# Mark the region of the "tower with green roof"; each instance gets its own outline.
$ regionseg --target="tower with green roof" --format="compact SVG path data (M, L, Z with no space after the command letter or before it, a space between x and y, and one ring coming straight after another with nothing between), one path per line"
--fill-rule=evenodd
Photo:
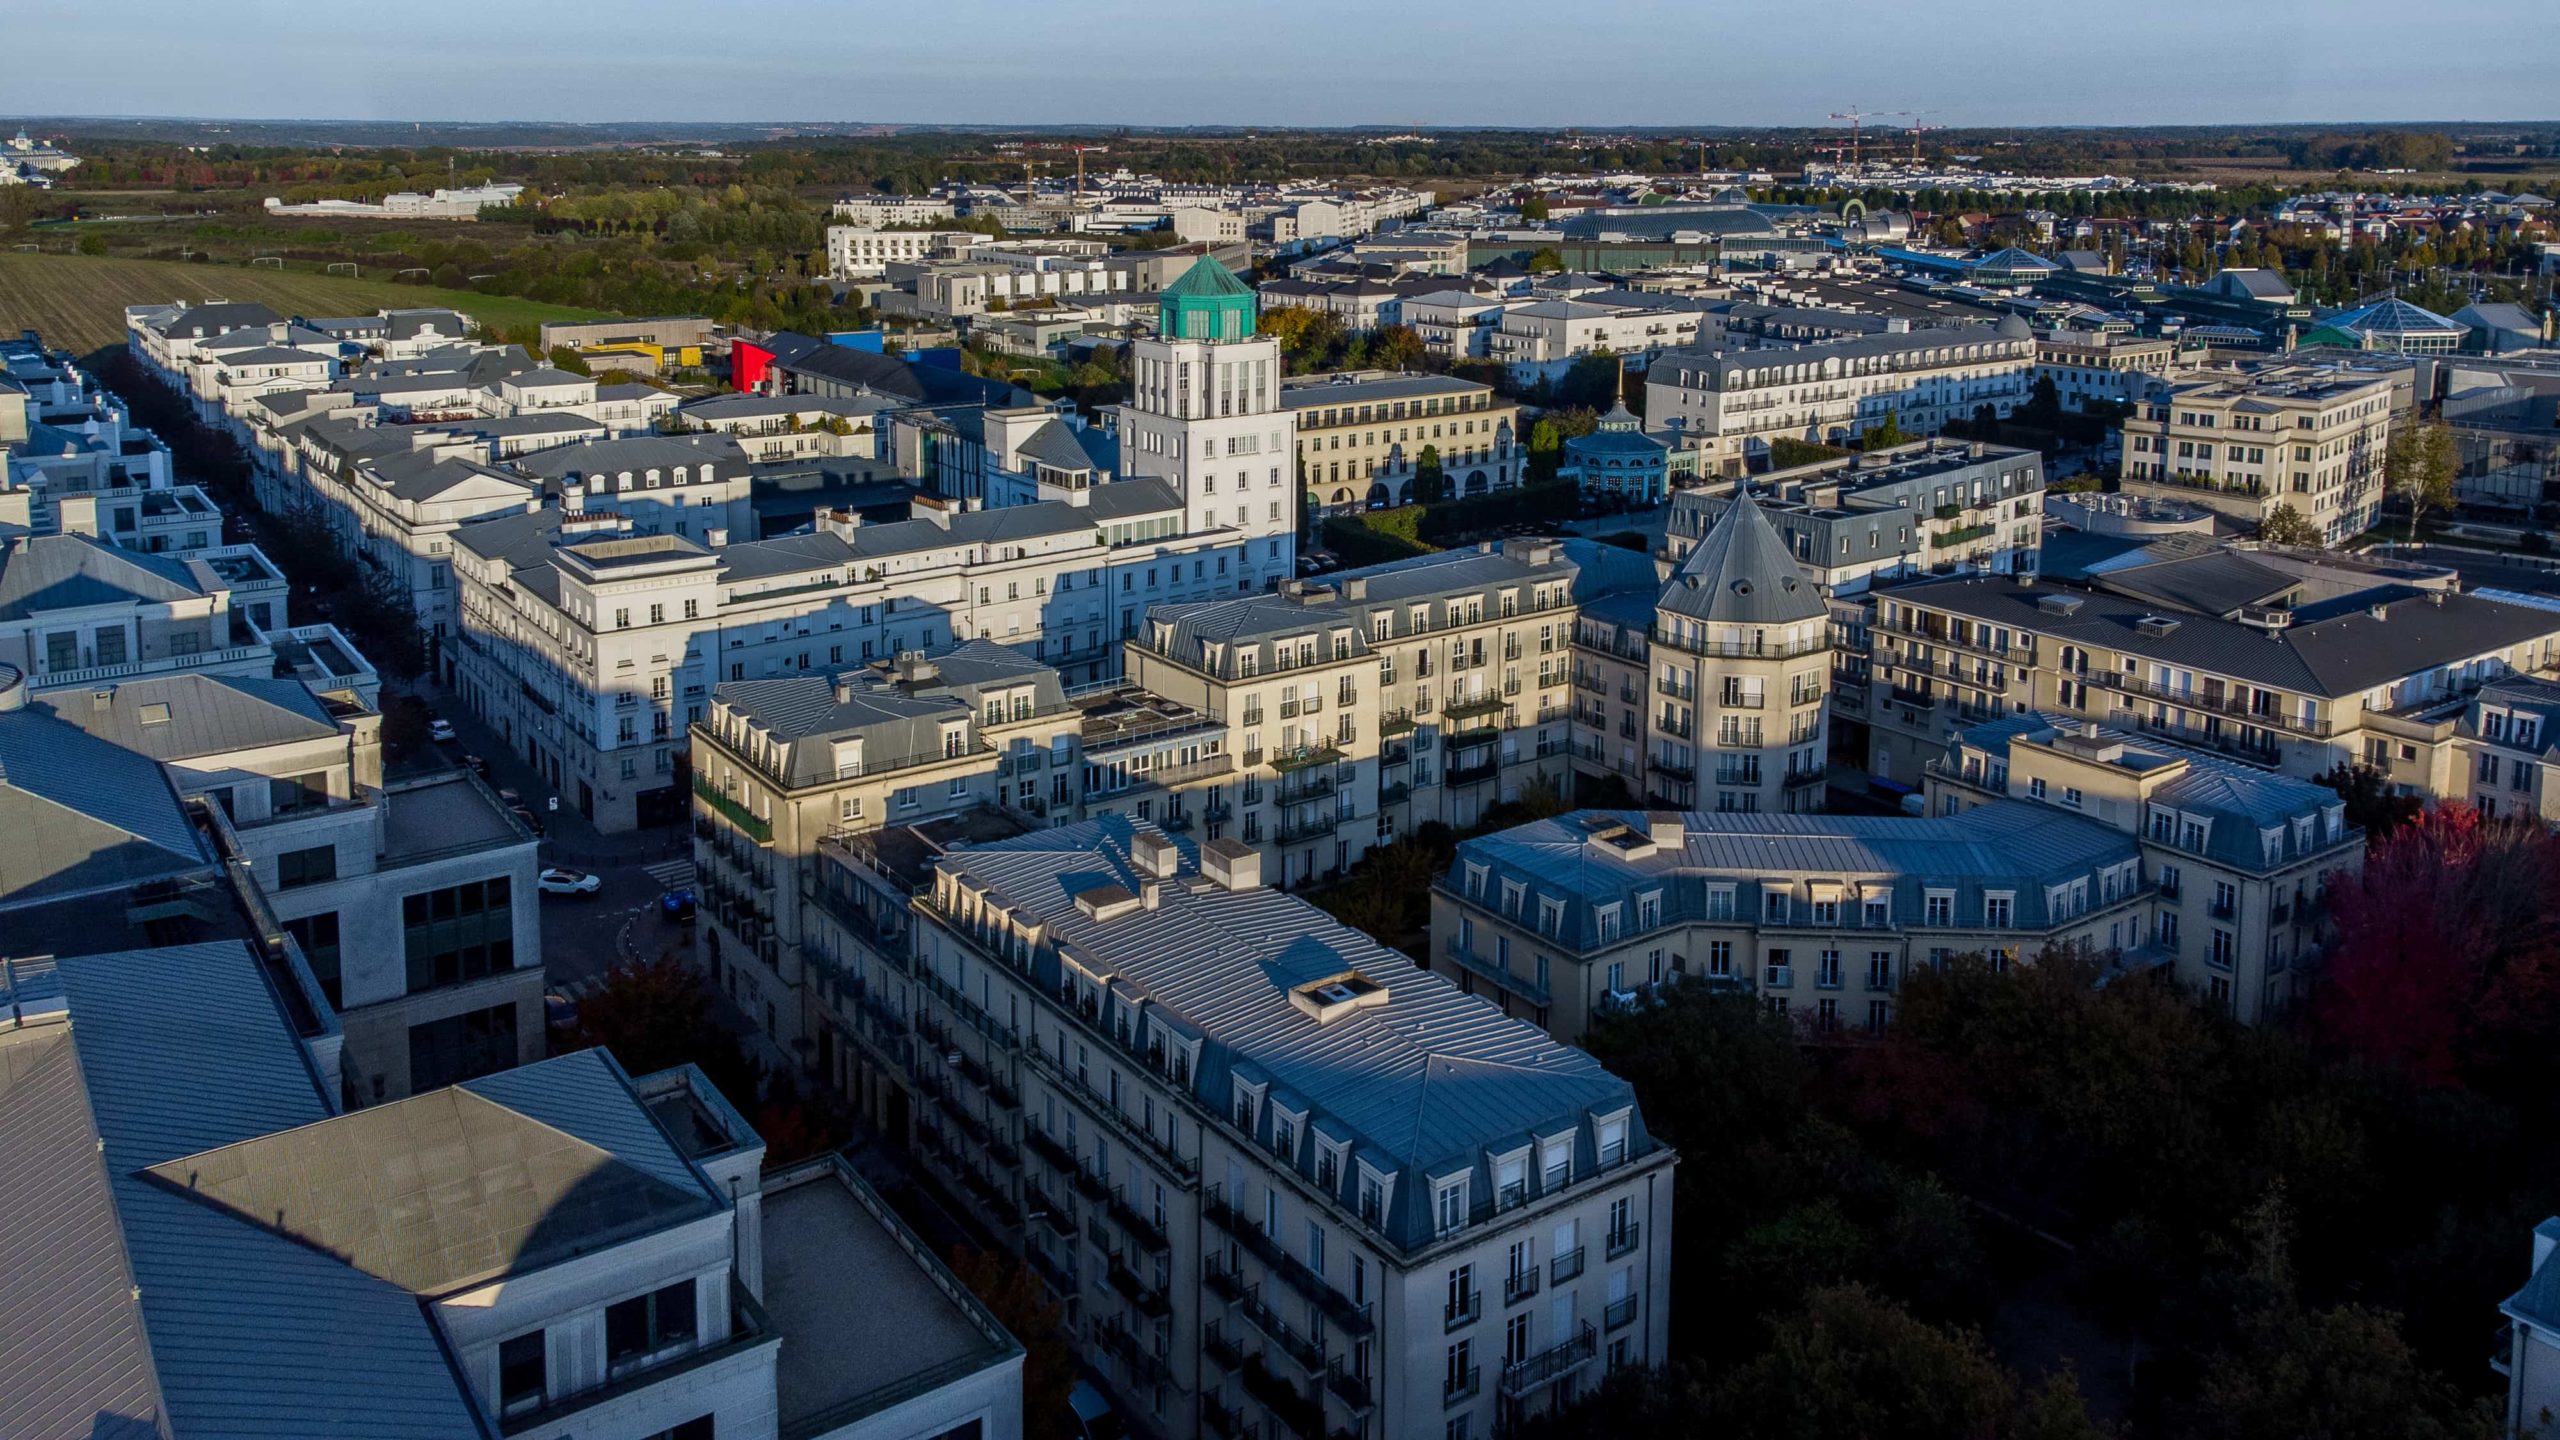
M1251 339L1255 334L1257 295L1213 256L1205 255L1159 295L1159 334L1165 338L1227 342Z
M1236 549L1216 562L1221 587L1251 592L1295 575L1297 527L1304 508L1298 494L1294 412L1280 402L1285 363L1277 341L1257 332L1257 293L1213 257L1203 255L1159 294L1157 335L1134 340L1129 349L1129 395L1114 415L1123 479L1160 479L1184 498L1188 534L1233 533Z

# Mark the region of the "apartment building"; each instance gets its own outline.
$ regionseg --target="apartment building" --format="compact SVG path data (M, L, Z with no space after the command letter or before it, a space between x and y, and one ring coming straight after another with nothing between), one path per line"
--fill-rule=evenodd
M1869 646L1869 772L1913 788L1961 728L2029 710L2175 740L2304 778L2405 749L2409 768L2392 772L2402 782L2448 783L2413 773L2426 741L2409 727L2486 684L2560 667L2560 616L2536 607L2305 563L2296 574L2261 556L2219 551L2114 570L2078 587L1964 577L1925 581L1879 592Z
M106 543L95 534L0 534L0 663L17 669L33 692L181 672L254 676L272 675L281 660L292 673L305 674L305 664L368 693L373 682L358 653L329 625L286 628L287 582L254 546L216 547L186 555L149 554Z
M2035 380L2053 382L2057 401L2067 409L2086 411L2093 405L2128 405L2143 400L2171 383L2182 368L2182 347L2174 338L2146 337L2124 333L2055 329L2037 335Z
M1677 562L1731 507L1736 486L1765 485L1754 497L1756 505L1799 565L1828 596L1859 596L1878 584L1930 574L1974 573L2029 574L2038 569L2043 523L2044 480L2038 451L1932 438L1887 450L1820 461L1745 481L1686 488L1672 494L1666 520L1666 551Z
M2530 1265L2525 1285L2499 1306L2504 1318L2491 1367L2508 1381L2503 1424L2510 1438L2537 1434L2551 1416L2560 1415L2560 1267L2549 1263L2555 1250L2560 1250L2560 1216L2538 1223L2531 1237Z
M12 1124L0 1130L0 1189L19 1223L0 1239L0 1304L35 1319L0 1338L0 1368L48 1381L0 1389L0 1432L32 1440L93 1436L104 1415L140 1432L186 1437L400 1435L475 1440L720 1440L970 1433L1006 1440L1021 1434L1020 1347L860 1180L831 1160L759 1178L764 1143L691 1068L636 1079L595 1049L345 1114L331 1078L247 947L222 941L0 965L0 1066L13 1075Z
M1412 504L1413 482L1427 452L1436 458L1451 495L1472 496L1515 486L1525 479L1527 458L1517 403L1497 395L1490 386L1443 376L1357 372L1284 381L1279 402L1295 419L1297 474L1305 503L1330 508Z
M2327 543L2338 543L2371 527L2384 497L2384 461L2392 418L2394 381L2379 374L2292 363L2278 363L2180 382L2143 401L2123 423L2120 487L2124 493L2198 503L2254 528L2281 504L2318 527Z
M799 1014L806 977L803 942L821 842L833 837L922 823L999 804L1026 815L1074 816L1077 720L1052 669L1006 646L976 641L844 671L725 683L716 688L709 718L689 729L696 867L705 912L702 961L715 984L777 1036L791 1033L781 1018Z
M1581 540L1514 540L1283 585L1276 593L1151 610L1144 638L1127 646L1125 674L1148 693L1225 721L1242 780L1211 800L1235 805L1234 819L1210 822L1209 837L1230 836L1261 851L1275 883L1292 886L1348 867L1370 848L1429 820L1465 829L1489 806L1537 784L1565 785L1572 741L1572 635L1575 607L1586 596L1659 587L1650 563L1634 553Z
M1466 841L1431 893L1432 970L1569 1042L1609 1007L1635 1003L1648 986L1699 982L1742 989L1808 1031L1882 1030L1910 970L1977 953L2003 963L2032 959L2049 944L2122 951L2149 943L2155 903L2133 839L2094 820L2017 802L1973 808L1947 818L1581 811Z
M1606 292L1569 298L1536 299L1504 305L1499 321L1485 338L1485 357L1511 367L1516 378L1559 377L1579 358L1605 351L1635 360L1639 369L1653 355L1692 343L1697 338L1703 315L1696 305L1633 292Z
M1403 323L1416 332L1428 354L1446 361L1489 357L1492 336L1499 330L1504 311L1513 302L1509 297L1446 285L1431 291L1405 297L1401 309Z
M975 231L888 230L858 225L829 226L824 234L830 279L847 280L883 277L892 263L914 264L962 253L967 247L985 238Z
M1707 470L1737 476L1777 437L1840 445L1893 418L1905 432L1929 435L1950 421L1969 419L1982 407L2004 417L2030 397L2037 345L2024 320L2010 315L1991 328L1923 329L1782 347L1664 357L1647 370L1647 418L1657 426L1678 425L1701 446Z
M1237 588L1248 592L1294 575L1300 510L1292 479L1295 413L1280 400L1283 363L1277 342L1255 334L1255 294L1214 258L1205 255L1159 296L1157 336L1131 344L1131 399L1106 413L1119 439L1121 476L1163 478L1184 499L1188 532L1230 529L1247 540Z
M1082 497L987 511L920 500L915 520L866 526L848 512L822 512L813 534L712 547L674 534L642 535L613 520L546 510L464 526L453 535L461 621L456 683L464 704L498 729L565 796L606 830L681 817L687 804L673 777L687 726L703 718L715 684L839 670L978 638L1015 646L1083 682L1109 678L1149 606L1232 594L1264 560L1234 528L1192 529L1184 503L1160 480L1097 485Z
M1738 495L1723 517L1688 553L1658 593L1641 663L1611 648L1586 650L1575 661L1595 691L1625 693L1630 679L1650 695L1643 726L1644 795L1666 808L1786 812L1822 810L1827 772L1827 700L1832 662L1830 609L1817 583L1789 555L1782 540L1750 496ZM1580 727L1593 748L1605 746L1605 710Z
M891 1109L932 1173L1000 1242L1024 1255L1063 1307L1083 1360L1126 1416L1161 1435L1488 1435L1570 1398L1616 1367L1659 1363L1667 1336L1673 1156L1649 1135L1624 1082L1299 901L1264 887L1255 851L1230 839L1190 844L1115 818L893 860L868 846L835 853L846 888L823 912L837 929L811 1018L829 1062L884 1077Z
M2365 835L2345 823L2343 799L2332 789L2142 735L2029 714L1968 729L1926 777L1927 808L1934 815L1953 815L1981 805L2021 801L2084 815L2135 838L2155 907L2138 957L2163 966L2182 986L2247 1024L2275 1017L2305 998L2324 935L2321 920L2329 885L2361 871Z
M219 541L219 527L205 524L211 508L198 487L175 484L168 450L152 432L134 425L123 403L101 387L64 352L48 349L34 331L0 343L0 495L16 492L26 515L11 522L35 528L57 528L55 509L66 497L85 496L94 501L101 531L130 548L158 551L194 549Z
M371 1103L539 1058L543 1050L542 969L534 883L538 862L533 838L475 778L452 771L385 783L378 744L379 715L349 694L316 695L293 679L178 674L40 695L26 702L19 727L74 731L157 763L180 801L201 812L209 854L234 872L264 926L290 935L346 1038L345 1069L351 1103Z

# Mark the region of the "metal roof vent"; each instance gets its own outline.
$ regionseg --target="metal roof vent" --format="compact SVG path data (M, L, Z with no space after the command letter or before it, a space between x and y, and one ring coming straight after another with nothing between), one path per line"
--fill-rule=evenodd
M2174 632L2181 622L2175 618L2152 615L2143 617L2137 621L2136 627L2139 632L2149 637L2164 637Z
M2075 615L2084 602L2078 597L2057 594L2049 594L2038 597L2038 608L2045 613L2067 617Z

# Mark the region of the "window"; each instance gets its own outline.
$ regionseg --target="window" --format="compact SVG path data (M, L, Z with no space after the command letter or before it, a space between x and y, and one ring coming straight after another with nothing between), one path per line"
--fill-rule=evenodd
M537 1330L502 1342L499 1353L499 1392L502 1414L511 1417L529 1413L540 1408L547 1398L547 1331Z
M2014 902L2014 895L2006 893L1986 893L1984 900L1984 923L1987 928L2007 928L2011 925Z
M474 980L514 968L511 886L508 877L501 876L407 896L403 900L404 946L409 994Z
M341 987L340 922L336 911L283 921L286 932L294 937L331 1007L342 1007Z
M1729 977L1733 974L1733 944L1728 941L1711 941L1709 947L1707 973L1711 976L1720 978Z
M1596 1128L1596 1147L1599 1166L1604 1169L1622 1162L1626 1156L1627 1120L1623 1117L1601 1120Z
M1925 924L1934 927L1945 927L1952 924L1953 892L1930 892L1925 898Z
M713 1415L703 1415L647 1437L646 1440L716 1440ZM981 1428L980 1421L973 1419L964 1425L936 1436L931 1440L978 1440Z
M607 1306L606 1315L608 1365L617 1369L692 1342L697 1337L696 1286L690 1279Z
M1466 1183L1463 1177L1440 1185L1435 1193L1435 1207L1438 1235L1452 1234L1462 1228L1466 1220L1467 1202Z
M325 771L269 780L271 814L280 816L325 808L330 798Z
M515 1006L504 1004L410 1027L409 1033L411 1092L420 1093L517 1066L519 1062Z
M336 876L336 852L334 846L325 845L306 849L282 853L277 857L279 890L287 890L306 885L334 880Z

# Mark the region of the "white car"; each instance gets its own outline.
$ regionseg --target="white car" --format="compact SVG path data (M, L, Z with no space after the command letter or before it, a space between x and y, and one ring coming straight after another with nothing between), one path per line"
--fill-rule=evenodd
M595 893L600 889L601 879L593 874L572 869L555 867L542 869L538 878L538 887L543 893L570 895Z
M449 720L437 718L430 721L430 737L433 742L452 742L457 738L455 729Z

